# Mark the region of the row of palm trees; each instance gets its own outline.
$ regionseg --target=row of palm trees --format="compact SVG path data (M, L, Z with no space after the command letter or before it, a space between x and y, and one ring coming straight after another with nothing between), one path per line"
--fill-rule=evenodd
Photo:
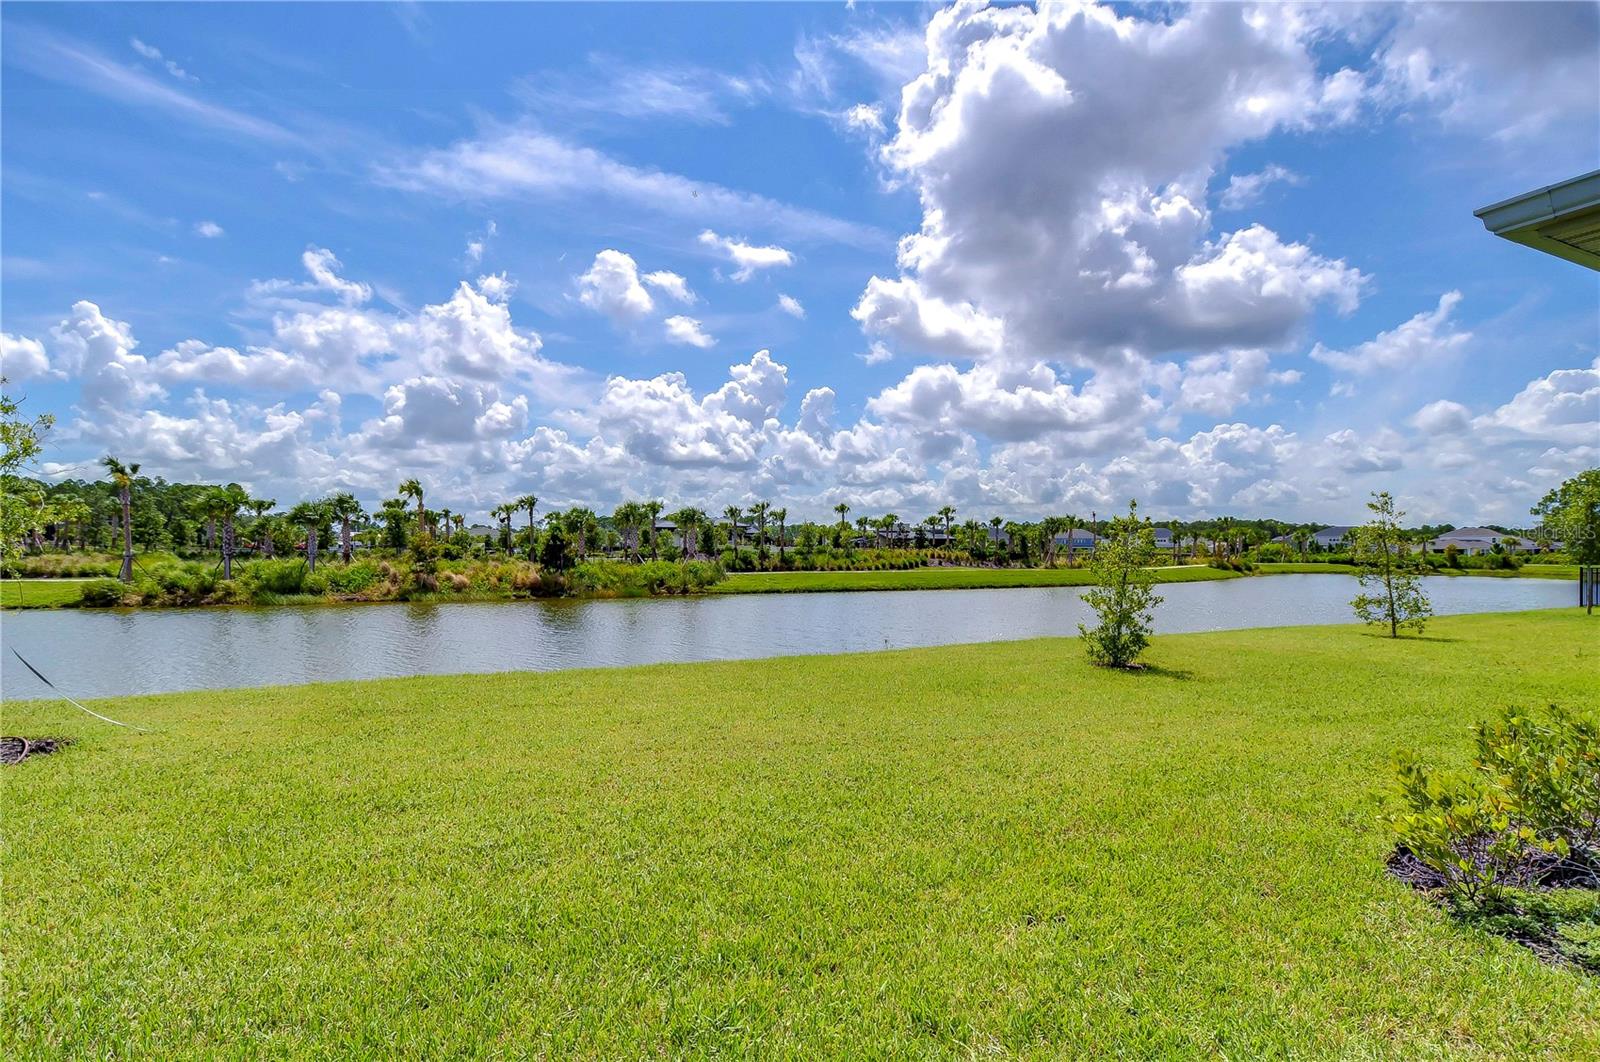
M802 523L800 538L793 537L788 509L763 499L746 507L730 505L721 510L720 520L702 509L687 505L668 513L662 500L635 500L619 504L605 520L583 506L544 515L546 529L559 527L583 558L592 546L619 540L622 552L633 561L661 556L663 515L682 555L691 559L716 552L723 543L736 552L752 545L761 564L775 543L780 567L790 546L820 543L849 546L952 548L980 556L1007 554L1054 563L1064 533L1070 561L1077 530L1098 530L1098 517L1051 516L1029 523L1001 519L956 521L957 509L949 504L909 526L898 513L856 516L852 538L851 506L843 501L833 506L836 525ZM346 564L352 559L357 528L377 537L377 522L389 527L389 543L399 549L416 536L426 540L459 536L466 528L466 514L428 509L423 483L413 476L399 483L396 494L370 515L349 491L296 504L282 518L304 532L305 561L314 569L318 554L319 530L337 525L339 551ZM252 497L240 485L231 483L206 489L192 501L194 515L205 522L207 545L220 548L224 578L232 578L233 562L240 550L240 520L250 513L254 548L262 557L274 555L268 515L277 507L274 499ZM133 569L132 495L141 467L107 455L102 462L121 511L122 579L131 581ZM1235 553L1266 540L1265 522L1238 522L1226 518L1188 525L1188 538L1197 550L1201 542ZM515 521L526 516L526 552L531 560L538 550L539 498L531 493L508 499L489 511L498 526L501 547L510 554L516 538ZM1303 551L1311 532L1300 530L1290 539ZM1172 525L1180 548L1184 540L1183 525ZM56 519L74 518L63 508Z

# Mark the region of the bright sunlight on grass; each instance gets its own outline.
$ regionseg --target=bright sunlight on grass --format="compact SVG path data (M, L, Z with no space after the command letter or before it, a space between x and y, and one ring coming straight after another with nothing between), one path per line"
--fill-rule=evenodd
M77 604L85 581L72 579L5 579L0 581L0 607L43 608Z
M1091 669L1073 639L622 670L413 679L151 697L96 705L159 732L145 736L98 724L55 702L7 704L7 732L78 737L69 749L6 769L6 1056L211 1056L239 1049L284 1056L477 1054L864 1057L951 1055L1591 1056L1600 1037L1600 987L1501 938L1462 927L1383 870L1392 839L1378 821L1401 746L1441 761L1465 756L1469 723L1509 704L1597 707L1600 627L1577 611L1438 618L1424 638L1386 639L1351 625L1157 637L1143 674Z

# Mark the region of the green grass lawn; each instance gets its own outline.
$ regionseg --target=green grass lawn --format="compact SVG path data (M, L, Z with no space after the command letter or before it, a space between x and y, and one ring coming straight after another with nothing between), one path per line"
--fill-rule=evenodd
M819 571L735 573L709 589L714 593L763 593L877 590L974 589L1024 587L1081 586L1092 584L1092 573L1087 569L1010 569L930 567L887 571ZM1185 582L1237 578L1236 573L1195 565L1156 569L1160 582Z
M79 601L84 580L66 579L0 579L0 607L13 608L44 608L75 604Z
M1600 1042L1600 980L1544 965L1517 944L1460 926L1382 870L1391 842L1377 823L1397 746L1464 763L1470 723L1508 704L1598 707L1600 623L1576 611L1438 618L1424 639L1386 640L1354 625L1158 637L1143 674L1093 670L1070 639L854 655L553 673L416 679L159 696L96 704L108 714L157 728L147 736L96 723L58 703L7 703L5 732L78 737L65 752L4 769L5 1057L478 1055L895 1057L963 1056L1593 1057Z
M1578 566L1569 564L1526 564L1519 569L1442 569L1432 573L1442 577L1459 577L1463 576L1509 578L1544 578L1576 580L1578 576ZM1357 568L1352 564L1304 562L1267 562L1256 565L1258 571L1265 574L1356 574Z

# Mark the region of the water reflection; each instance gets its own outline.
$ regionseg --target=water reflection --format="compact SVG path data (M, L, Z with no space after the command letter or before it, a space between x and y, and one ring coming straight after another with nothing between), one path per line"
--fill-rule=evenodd
M11 612L0 615L0 640L16 647L65 691L81 697L417 674L533 670L870 650L1073 634L1088 612L1075 588L725 596L683 599L521 602L485 604L407 604L177 610ZM1353 579L1308 574L1163 586L1157 629L1167 633L1349 621ZM1426 583L1439 614L1569 606L1575 597L1571 583L1539 579L1437 578ZM15 698L47 696L49 691L7 654L0 666L0 693Z

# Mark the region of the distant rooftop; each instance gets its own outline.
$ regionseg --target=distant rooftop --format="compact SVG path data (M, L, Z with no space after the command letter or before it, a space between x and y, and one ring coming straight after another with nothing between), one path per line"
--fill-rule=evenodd
M1600 169L1581 176L1521 195L1474 211L1490 233L1596 270L1600 272Z

